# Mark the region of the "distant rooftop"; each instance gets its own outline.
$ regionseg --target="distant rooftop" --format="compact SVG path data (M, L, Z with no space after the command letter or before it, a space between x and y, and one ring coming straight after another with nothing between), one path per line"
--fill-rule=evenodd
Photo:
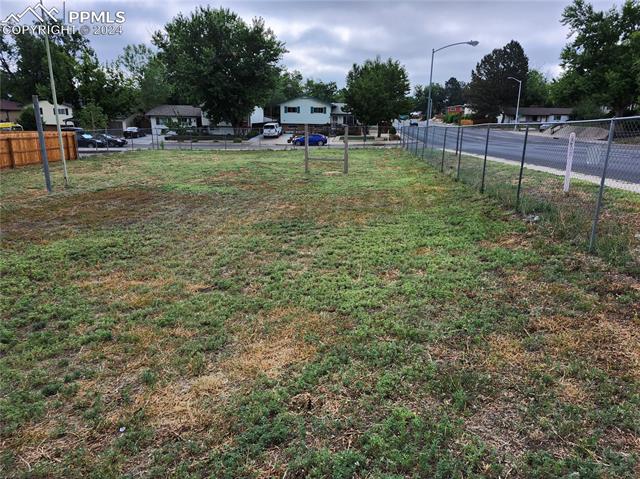
M201 108L188 105L159 105L146 112L144 116L164 116L187 117L201 117L202 112Z

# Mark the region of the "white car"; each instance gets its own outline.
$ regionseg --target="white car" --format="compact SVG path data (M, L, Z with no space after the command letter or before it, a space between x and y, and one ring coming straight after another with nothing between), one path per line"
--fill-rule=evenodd
M266 123L263 127L263 136L266 137L279 137L282 133L282 128L278 123L274 122L270 123Z

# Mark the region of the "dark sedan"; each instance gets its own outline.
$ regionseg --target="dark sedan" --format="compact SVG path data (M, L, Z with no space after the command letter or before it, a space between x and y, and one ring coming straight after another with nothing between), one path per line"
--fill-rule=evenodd
M106 143L110 147L122 147L128 144L126 139L118 137L108 134L103 133L95 136L95 138L99 139Z
M84 132L78 131L76 134L78 146L79 147L103 148L106 147L106 143L102 140L93 136L93 135Z

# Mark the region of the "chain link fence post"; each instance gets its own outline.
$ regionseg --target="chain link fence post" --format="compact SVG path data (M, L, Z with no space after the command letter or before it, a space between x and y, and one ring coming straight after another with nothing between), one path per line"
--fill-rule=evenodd
M614 126L617 118L611 118L610 123L606 152L600 183L595 211L588 248L589 252L593 252L595 248L597 237L597 230L600 212L602 203L608 164L610 156L611 146L614 134Z
M441 171L443 174L444 170L444 164L446 145L446 141L447 137L448 127L445 127L444 132L444 136L442 152L441 167Z
M491 130L490 126L487 127L487 132L486 136L484 156L482 174L481 182L480 193L484 193L485 187L486 168L487 164L487 157L489 141L490 130Z
M525 162L526 150L528 139L529 129L529 125L527 124L526 128L521 159L519 173L517 190L516 197L516 203L515 208L517 213L519 210L521 195L521 190L523 175L524 166Z
M458 160L457 164L456 181L460 181L461 163L462 150L464 129L462 126L458 126L460 132L459 139Z

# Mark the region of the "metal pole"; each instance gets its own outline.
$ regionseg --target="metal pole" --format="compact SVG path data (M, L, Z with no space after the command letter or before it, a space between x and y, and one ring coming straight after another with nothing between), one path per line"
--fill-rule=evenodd
M616 118L612 118L610 122L609 134L608 139L606 153L600 184L596 206L589 243L589 252L593 252L596 244L598 223L602 202L605 185L608 163L609 162L611 146L614 134L614 127Z
M63 141L59 116L55 82L53 72L51 55L48 37L48 32L44 32L46 50L52 95L52 98L54 106L54 112L56 121L58 137L61 159L63 166L64 183L66 188L69 184L67 168ZM42 0L40 0L40 4L43 18L46 18Z
M424 159L425 145L426 141L426 137L428 129L428 125L425 129L422 140L422 154L421 152L422 159Z
M458 126L456 137L456 145L455 154L457 155L458 153L460 137L461 126Z
M519 174L517 190L516 201L516 212L519 211L520 200L521 192L521 188L523 176L523 172L525 161L526 150L529 130L529 125L527 124L525 132L524 142L523 147L521 160Z
M490 131L490 127L487 127L487 131L484 157L482 175L480 193L484 193L485 180L486 172L487 157L488 149L489 137Z
M305 124L304 129L305 138L304 141L304 159L305 173L309 173L309 157L308 153L309 139L309 131L308 124Z
M458 158L457 169L456 178L457 182L460 178L461 160L462 151L463 139L463 134L464 130L462 126L459 126L460 132L460 138L458 154Z
M427 129L425 135L425 144L428 139L429 133L429 128L431 115L432 105L432 101L431 97L432 93L432 85L433 65L434 61L435 49L432 49L431 63L430 68L429 86L428 93L427 116L426 120L427 124Z
M52 189L49 168L45 140L40 112L39 101L37 95L33 95L32 98L37 129L38 131L43 171L45 181L45 185L48 192L51 193Z
M344 157L343 172L344 174L348 174L349 169L348 150L348 143L349 127L345 125L344 130Z
M444 133L444 137L442 153L441 168L441 172L444 172L444 162L446 145L446 141L448 128L445 128Z
M516 116L516 125L515 123L514 131L516 130L519 123L519 108L521 92L522 81L519 81L518 97L517 101Z

